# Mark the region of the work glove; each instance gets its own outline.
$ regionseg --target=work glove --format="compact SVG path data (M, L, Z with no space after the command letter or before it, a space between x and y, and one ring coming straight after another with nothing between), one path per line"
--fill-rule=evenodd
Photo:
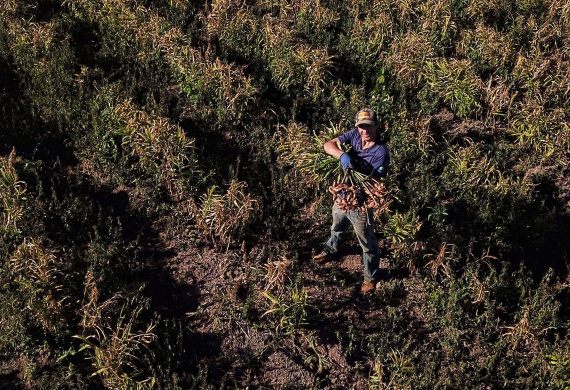
M353 164L353 159L346 153L342 153L340 156L340 160L343 171L347 171L345 170L349 167L353 168L352 162Z

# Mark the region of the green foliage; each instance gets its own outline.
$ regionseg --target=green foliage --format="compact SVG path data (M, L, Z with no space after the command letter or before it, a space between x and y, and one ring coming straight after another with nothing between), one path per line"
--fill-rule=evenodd
M21 374L27 388L111 388L268 387L257 370L274 350L289 355L315 378L312 387L438 388L565 388L569 387L567 281L570 124L568 35L570 31L570 9L564 0L485 1L415 1L217 0L212 2L111 0L35 1L0 1L0 147L0 352ZM384 282L369 302L381 303L382 315L368 317L366 301L350 298L346 313L332 310L318 292L349 282L354 275L343 266L315 271L304 261L324 233L325 186L341 173L338 160L323 153L322 144L351 128L354 113L363 106L375 108L382 121L381 136L391 151L390 183L395 195L394 210L377 216L390 268L408 267L413 277ZM170 255L147 251L163 246L176 251L197 233L219 248L229 248L221 264L229 273L255 266L261 277L227 286L226 299L206 294L195 274L191 278L199 308L183 319L175 342L157 331L146 308L165 304L148 300L140 286L141 269ZM270 334L261 352L245 345L240 353L224 355L226 344L206 358L186 344L196 342L209 321L208 307L222 307L229 300L235 313L221 316L224 340L241 333L249 342L260 334ZM305 277L319 275L314 285L287 282L286 273L296 266ZM294 254L291 260L268 261L280 251ZM328 326L336 326L338 346L325 335ZM255 356L251 361L236 362L237 355ZM168 345L177 347L176 358L168 356ZM163 360L151 361L161 347ZM233 364L225 379L217 375Z
M383 233L387 240L391 241L393 250L392 255L396 262L404 262L411 270L415 270L414 262L418 254L424 250L423 246L417 239L417 235L422 225L422 223L417 215L410 211L404 214L397 212L391 215L383 227Z
M411 388L411 375L414 371L413 363L410 358L407 358L401 351L392 350L391 353L389 362L383 364L380 360L375 362L372 368L374 374L370 376L371 388L378 389L391 389L395 388L402 389L407 389Z
M537 159L536 163L565 163L570 149L570 144L568 140L568 136L570 132L570 125L564 121L562 112L545 114L542 109L533 104L525 106L525 111L515 108L508 131L518 145L525 150L537 152ZM528 112L530 108L532 111Z
M52 252L42 248L41 244L31 239L25 239L23 243L17 248L10 259L11 278L24 298L23 307L47 330L56 330L60 327L61 315L63 308L64 294L61 283L63 267L61 263Z
M127 157L127 164L131 165L137 171L157 181L159 185L164 186L174 198L180 200L187 193L189 181L187 178L189 174L196 174L196 164L191 153L194 146L193 140L189 139L180 127L169 124L167 120L163 118L151 116L135 108L130 101L125 101L111 108L112 112L103 116L114 134L120 137L123 150Z
M1 228L3 232L9 233L18 231L18 222L21 218L23 213L22 206L22 202L26 199L24 195L26 191L26 186L24 182L19 180L18 175L13 165L16 154L15 148L7 159L0 160L0 199L2 202L0 206L1 213L0 218Z
M453 61L449 62L440 60L435 62L427 62L424 68L423 75L427 83L424 88L428 88L434 95L450 105L451 109L461 117L471 116L477 113L480 108L479 98L481 86L481 82L474 74L470 63L465 61Z
M341 47L352 55L359 59L364 63L368 63L372 59L377 58L386 47L386 45L392 37L391 36L394 26L394 21L389 13L388 5L384 2L380 2L365 10L358 8L353 11L356 16L360 12L364 13L363 18L356 18L352 21L353 25L347 35L341 37Z
M189 200L189 210L198 227L204 235L216 245L229 246L231 242L238 238L243 229L255 217L254 212L256 208L256 201L244 192L246 184L242 182L232 181L229 186L226 193L222 195L216 192L217 187L215 185L208 188L205 194L201 196L198 204L193 200Z
M385 227L384 231L387 237L391 239L394 244L401 243L411 240L413 240L414 236L418 231L421 226L418 216L411 213L401 214L396 212L389 220Z
M280 294L280 296L275 296L268 292L264 292L264 296L269 300L269 308L264 312L262 316L272 316L274 319L275 332L292 335L302 327L308 325L308 311L309 307L307 291L302 287L300 291L298 286L293 286L291 289Z
M570 378L568 354L568 346L560 347L552 354L545 356L551 376L549 383L549 385L555 388L566 389L570 387Z
M140 351L147 348L157 337L152 332L155 326L152 322L144 328L137 329L138 317L148 304L147 300L134 293L126 299L118 295L104 302L99 303L99 293L92 274L88 273L85 284L85 301L83 305L82 322L82 334L74 336L83 342L78 352L87 351L95 371L92 375L99 375L106 387L111 388L140 390L153 388L155 383L155 377L141 378L141 371L140 366L149 362L139 359ZM115 319L109 316L109 309L120 305L120 310Z
M458 54L462 55L469 59L473 64L478 73L483 75L489 72L496 72L502 70L513 59L513 49L509 38L503 35L498 31L483 24L478 24L474 29L466 30L462 39L458 46Z

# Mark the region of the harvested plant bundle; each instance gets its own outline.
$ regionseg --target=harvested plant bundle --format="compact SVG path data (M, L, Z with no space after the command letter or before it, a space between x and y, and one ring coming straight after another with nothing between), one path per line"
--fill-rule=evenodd
M323 146L328 140L336 138L343 134L342 126L332 124L318 135L316 132L311 133L306 126L293 123L287 126L282 126L279 134L279 145L278 150L283 161L295 167L297 171L303 175L303 181L309 185L319 186L332 179L337 181L341 180L343 176L343 172L337 158L326 153ZM337 147L345 152L350 151L350 146L345 144L337 143Z
M335 204L345 213L351 210L356 210L364 211L368 208L379 210L386 208L389 204L386 199L386 187L384 183L373 178L354 171L347 171L343 181L334 183L329 189L333 196ZM350 186L347 182L347 178L350 183Z

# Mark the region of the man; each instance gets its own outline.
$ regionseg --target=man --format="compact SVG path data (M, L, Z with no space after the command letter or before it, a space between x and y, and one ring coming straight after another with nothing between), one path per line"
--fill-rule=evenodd
M344 134L325 143L324 148L326 153L340 159L343 170L351 168L367 175L372 174L377 177L386 177L389 163L389 153L385 144L381 142L377 134L379 126L376 114L373 110L366 108L358 112L356 119L356 128ZM373 214L371 208L366 211L350 210L346 214L335 204L332 211L333 220L331 230L331 235L324 245L322 252L314 257L315 263L323 263L337 256L341 248L349 221L354 228L359 243L363 251L364 275L364 280L361 290L364 293L374 290L379 277L379 261L380 257L378 241L374 233ZM349 153L344 152L338 147L338 143L351 145Z

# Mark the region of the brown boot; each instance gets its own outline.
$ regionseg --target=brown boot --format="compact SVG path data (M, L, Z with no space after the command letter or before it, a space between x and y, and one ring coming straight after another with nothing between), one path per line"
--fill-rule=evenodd
M376 281L372 281L368 282L364 281L362 285L361 290L362 293L367 293L374 290L376 287Z
M331 254L325 251L322 251L322 252L318 254L313 257L313 261L318 264L323 264L333 259L334 256Z

